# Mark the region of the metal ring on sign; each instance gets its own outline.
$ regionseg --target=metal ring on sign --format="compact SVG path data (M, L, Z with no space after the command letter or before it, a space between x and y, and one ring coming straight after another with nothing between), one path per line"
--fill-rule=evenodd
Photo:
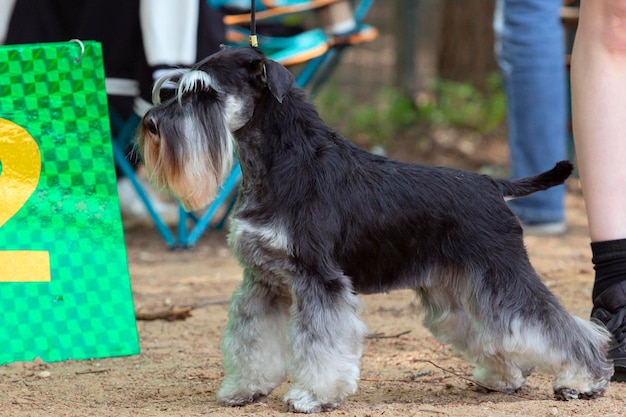
M81 49L81 53L79 57L75 59L75 62L78 63L82 58L85 52L85 47L82 41L78 39L72 39L68 41L77 43L80 47Z

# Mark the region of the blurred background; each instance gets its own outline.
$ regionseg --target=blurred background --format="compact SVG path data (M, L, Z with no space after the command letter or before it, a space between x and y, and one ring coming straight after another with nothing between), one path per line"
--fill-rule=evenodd
M576 9L566 8L577 0L257 0L259 47L270 57L293 69L299 85L308 87L324 121L360 147L403 161L455 167L499 177L525 177L551 168L556 161L567 158L574 160L569 117L567 66L577 19ZM150 107L152 85L167 69L189 66L219 49L219 44L247 45L252 26L249 0L0 0L0 44L23 43L94 39L102 42L112 125L118 180L118 190L123 214L141 219L148 217L140 200L152 200L165 223L179 221L179 207L156 193L145 198L141 192L150 190L134 147L134 132L142 114ZM564 187L523 201L534 209L563 213ZM324 64L313 68L323 68L308 80L322 79L321 83L300 83L300 76L311 66L336 53L342 56L327 79ZM121 79L135 84L136 88L108 88ZM362 27L358 11L364 3L371 6ZM540 222L517 213L521 219L530 223ZM143 182L137 185L132 181L137 175Z
M501 76L495 59L493 25L495 0L377 0L365 21L379 30L379 36L375 41L362 44L347 50L335 72L314 98L322 117L344 135L360 145L402 160L460 167L500 176L508 176L508 151L506 139L506 102Z

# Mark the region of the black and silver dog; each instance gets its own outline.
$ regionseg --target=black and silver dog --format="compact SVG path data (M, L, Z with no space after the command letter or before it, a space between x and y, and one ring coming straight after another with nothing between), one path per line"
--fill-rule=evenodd
M244 268L244 280L233 296L222 348L225 377L217 398L224 404L238 406L262 400L290 374L293 382L284 398L292 412L316 412L333 409L357 389L363 340L366 329L359 317L361 305L356 293L378 293L403 288L415 289L425 312L424 324L439 340L451 344L475 364L474 378L483 386L508 393L519 389L534 367L555 374L554 391L558 399L592 398L604 394L613 371L606 357L608 334L603 329L569 314L544 285L529 262L520 225L503 200L507 197L518 197L562 183L572 171L570 162L560 162L551 170L531 178L509 181L452 169L400 163L359 149L323 123L303 90L294 87L291 73L253 48L226 48L188 69L176 70L155 84L155 107L145 115L139 133L139 146L154 183L168 189L190 209L208 205L232 164L236 152L244 173L239 198L231 223L230 243ZM175 97L160 104L157 96L165 82L176 84Z

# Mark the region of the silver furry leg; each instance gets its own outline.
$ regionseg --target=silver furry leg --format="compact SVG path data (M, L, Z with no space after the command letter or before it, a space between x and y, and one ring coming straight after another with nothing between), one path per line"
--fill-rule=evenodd
M246 269L244 273L244 281L234 294L230 305L229 318L222 346L223 363L225 371L225 377L217 396L219 403L232 406L240 406L263 400L269 393L286 378L286 363L289 352L287 343L288 311L290 300L278 294L265 284L255 280L252 273Z
M418 290L418 294L421 298L425 314L423 323L439 341L451 345L458 351L464 354L465 358L477 365L473 373L474 379L484 389L506 392L513 392L522 386L529 371L522 371L514 362L509 360L506 356L500 355L493 349L489 336L491 333L469 315L467 310L448 288L431 289L425 290Z
M554 372L556 376L553 388L557 399L566 400L581 398L593 398L603 395L609 385L610 379L614 371L612 363L608 362L605 355L598 356L597 352L605 353L610 336L607 330L595 324L577 317L573 317L572 333L579 336L572 340L570 346L571 356L562 362L560 367Z
M460 296L452 293L450 286L417 290L425 310L424 324L438 340L450 344L464 355L466 359L476 365L473 375L482 388L504 392L514 392L522 386L526 378L535 367L555 375L554 391L557 399L568 400L580 398L593 398L602 395L608 387L613 368L605 357L609 336L607 332L592 323L570 315L555 301L546 299L541 305L546 308L541 314L524 308L530 301L520 296L514 302L520 307L503 309L500 305L493 317L484 311L495 311L483 308L489 305L488 298Z
M292 385L284 398L292 412L312 413L331 410L337 407L345 397L356 391L360 372L360 359L362 351L362 342L366 332L366 327L358 317L361 307L361 301L348 289L343 289L340 293L330 294L319 294L319 300L310 293L302 298L295 297L295 301L291 308L291 321L289 331L289 337L292 348L289 366L293 379Z

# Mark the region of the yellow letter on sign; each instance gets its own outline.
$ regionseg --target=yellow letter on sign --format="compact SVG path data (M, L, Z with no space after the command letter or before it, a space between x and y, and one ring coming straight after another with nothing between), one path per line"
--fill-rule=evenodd
M37 187L40 175L41 165L41 158L38 145L25 129L16 124L4 119L0 119L0 228L23 207ZM45 282L50 281L50 273L49 254L45 251L30 251L26 250L14 251L0 251L0 282Z

